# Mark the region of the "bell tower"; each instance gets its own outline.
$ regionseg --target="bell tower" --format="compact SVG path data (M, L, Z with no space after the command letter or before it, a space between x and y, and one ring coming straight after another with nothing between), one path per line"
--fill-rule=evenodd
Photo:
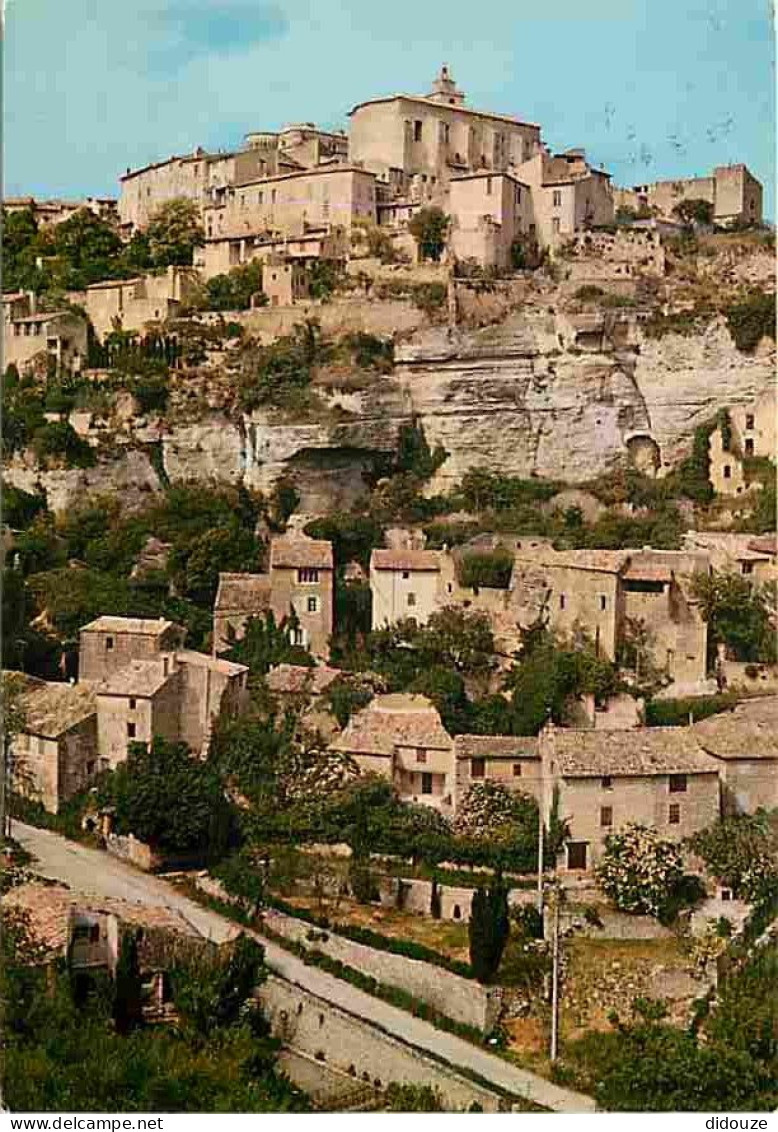
M427 98L439 103L459 106L464 104L465 96L463 92L458 90L447 65L443 64L437 77L432 85L432 89Z

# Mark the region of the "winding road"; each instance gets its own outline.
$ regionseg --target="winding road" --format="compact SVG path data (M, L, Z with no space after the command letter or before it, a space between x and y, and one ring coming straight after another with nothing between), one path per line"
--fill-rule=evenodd
M555 1112L595 1112L595 1103L590 1097L559 1086L382 1001L325 972L306 964L259 934L255 936L265 949L267 965L273 972L398 1039L447 1063L453 1068L465 1068L500 1089ZM35 857L33 868L37 874L64 883L74 890L102 900L107 897L174 910L204 937L219 943L234 937L240 930L232 921L196 903L163 879L138 871L103 852L94 850L45 830L14 821L11 835Z

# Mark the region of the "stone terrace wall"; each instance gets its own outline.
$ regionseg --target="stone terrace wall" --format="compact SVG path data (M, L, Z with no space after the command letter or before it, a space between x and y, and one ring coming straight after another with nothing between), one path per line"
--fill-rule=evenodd
M412 912L427 916L431 915L432 882L424 879L409 878L383 877L379 886L381 904L388 907L396 907L408 912ZM439 888L440 896L440 920L469 922L474 888L440 884ZM511 889L508 896L509 906L513 907L536 902L536 893L534 889Z
M263 341L270 342L280 335L288 335L295 325L309 319L318 321L324 334L329 336L358 331L383 337L411 332L427 324L427 317L408 300L399 299L378 302L362 297L349 297L324 303L300 303L294 306L257 308L249 311L225 314L226 319L241 323L248 332L257 336Z
M501 1002L501 990L497 987L485 987L475 981L455 974L433 964L384 951L353 941L329 931L325 932L306 923L269 908L263 915L264 922L273 931L308 948L317 950L386 984L402 990L425 1002L452 1020L468 1025L486 1033L492 1029L499 1015ZM316 933L316 941L305 938L311 931Z
M479 1104L484 1112L498 1112L502 1106L498 1094L457 1074L453 1070L300 987L272 974L258 990L257 995L276 1035L289 1047L312 1055L320 1061L351 1073L357 1081L366 1079L380 1087L392 1082L430 1086L439 1091L447 1108L466 1111L473 1104Z

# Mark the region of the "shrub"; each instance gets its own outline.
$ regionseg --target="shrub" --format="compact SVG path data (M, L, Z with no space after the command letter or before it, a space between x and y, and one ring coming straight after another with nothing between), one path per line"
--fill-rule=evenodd
M465 553L460 561L459 578L461 586L474 588L483 587L502 589L508 589L513 567L513 556L507 549L499 548L493 551L480 553L472 552Z
M601 287L591 284L587 284L579 287L574 293L573 298L583 302L595 301L601 299L605 293Z
M414 304L429 317L439 311L445 306L447 299L447 286L441 282L429 282L415 285L411 293Z
M646 914L659 917L671 894L683 878L682 857L676 845L659 837L656 831L639 824L629 824L620 831L607 836L603 854L595 870L597 882L619 910L635 914Z
M32 444L36 457L41 464L48 465L52 462L63 462L66 467L86 468L94 466L96 460L94 452L87 442L80 437L68 422L59 421L45 424L34 433Z
M433 206L420 209L411 219L408 226L410 232L417 244L420 258L424 260L429 259L438 262L446 245L446 239L451 219L439 208Z
M745 300L726 308L725 312L728 328L737 348L742 352L753 353L762 338L767 336L775 340L776 334L776 297L774 292L770 293L753 290Z

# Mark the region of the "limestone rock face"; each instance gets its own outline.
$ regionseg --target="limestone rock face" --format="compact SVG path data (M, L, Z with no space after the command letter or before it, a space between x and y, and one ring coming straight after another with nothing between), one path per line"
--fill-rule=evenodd
M44 471L27 466L22 460L14 460L4 470L4 481L32 494L39 488L45 492L49 509L59 514L81 503L90 495L117 495L128 509L140 506L162 487L148 455L136 449L126 449L116 458L98 463L94 468Z

